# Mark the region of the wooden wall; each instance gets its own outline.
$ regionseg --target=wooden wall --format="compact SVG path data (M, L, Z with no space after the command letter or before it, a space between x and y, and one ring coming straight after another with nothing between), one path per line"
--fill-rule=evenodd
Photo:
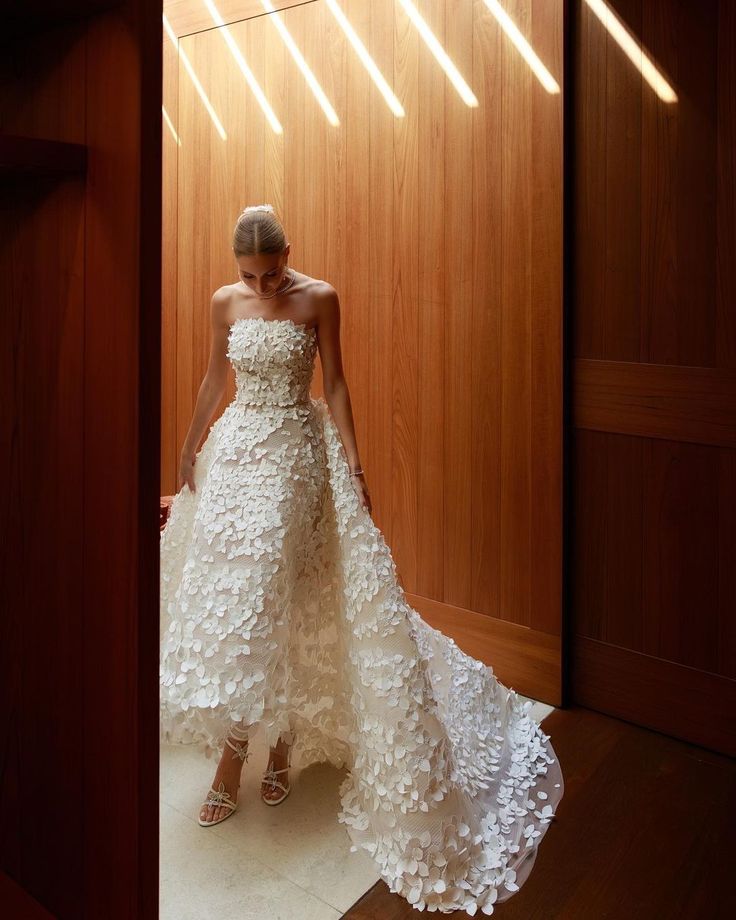
M574 424L571 580L573 613L573 696L583 704L732 754L736 751L736 735L730 713L736 700L736 520L736 55L736 12L731 2L682 0L617 0L611 5L673 86L677 102L663 103L584 3L580 4L572 39L575 59L574 246Z
M404 119L393 115L323 0L285 9L280 15L339 115L339 127L330 126L273 24L265 14L229 28L283 126L283 135L274 133L218 30L198 31L180 41L227 134L222 140L182 64L165 82L164 105L176 115L180 147L166 126L166 219L178 245L165 241L164 349L169 368L163 404L162 494L176 491L176 464L208 357L210 296L218 286L238 280L230 245L235 218L247 203L273 202L292 242L290 264L335 286L342 302L344 355L363 463L374 498L374 519L387 536L411 603L514 686L549 703L560 703L561 511L562 95L547 93L481 0L416 4L480 102L472 109L462 101L402 8L395 0L342 0L342 8L406 110ZM557 82L562 85L562 1L513 0L504 6Z
M0 66L0 269L1 465L3 485L0 562L0 752L1 868L12 881L0 882L3 917L151 918L158 914L158 524L160 296L161 82L160 7L133 0L101 13L102 2L59 3L30 0L5 25ZM13 160L8 150L22 143L24 156Z

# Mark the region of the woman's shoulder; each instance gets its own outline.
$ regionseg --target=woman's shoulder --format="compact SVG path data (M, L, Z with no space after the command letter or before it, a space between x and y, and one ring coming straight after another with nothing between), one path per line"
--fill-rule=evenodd
M304 289L316 295L322 294L334 290L329 282L322 279L318 279L294 270L297 277L297 281L304 286Z
M304 290L312 297L316 300L324 300L328 299L336 294L335 289L332 284L325 280L312 278L309 276L304 275Z
M217 302L224 303L228 301L238 286L237 284L225 284L215 290L212 295L212 300Z

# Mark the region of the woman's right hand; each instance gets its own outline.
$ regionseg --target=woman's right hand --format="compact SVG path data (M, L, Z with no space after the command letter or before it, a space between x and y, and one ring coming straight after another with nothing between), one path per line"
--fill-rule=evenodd
M194 477L194 467L196 460L196 454L187 452L183 450L180 457L178 489L181 489L185 483L189 488L192 493L196 492Z

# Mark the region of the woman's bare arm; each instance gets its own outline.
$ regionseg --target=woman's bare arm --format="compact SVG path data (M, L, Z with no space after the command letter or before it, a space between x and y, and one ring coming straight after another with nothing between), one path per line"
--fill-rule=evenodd
M331 285L325 284L324 289L317 299L318 324L317 329L325 398L338 430L346 452L351 471L357 470L361 468L349 391L343 370L340 341L340 308L338 294Z

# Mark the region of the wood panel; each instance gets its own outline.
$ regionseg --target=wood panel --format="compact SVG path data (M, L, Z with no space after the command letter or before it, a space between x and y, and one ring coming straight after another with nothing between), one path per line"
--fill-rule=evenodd
M3 504L0 568L3 592L0 645L0 725L3 765L0 787L2 868L29 897L13 912L17 894L7 880L2 883L4 916L51 915L61 917L153 918L157 908L158 710L158 538L156 496L159 474L161 103L160 9L132 0L113 11L78 20L101 4L30 4L24 13L23 40L7 50L0 66L0 120L3 133L84 146L84 173L76 176L17 176L2 184L0 271L2 298L2 468L7 497ZM56 12L75 23L58 27Z
M210 29L215 25L210 12L206 5L198 0L163 0L163 10L176 35L181 37ZM218 0L215 6L223 21L230 24L265 15L263 0ZM271 6L276 10L287 10L316 0L271 0Z
M84 725L81 717L84 683L79 663L84 640L83 590L84 550L81 530L84 484L84 446L81 414L84 397L84 249L85 175L63 179L30 177L2 185L2 246L0 250L2 349L2 464L6 493L0 526L4 537L0 559L3 586L0 685L3 764L0 801L4 818L0 838L2 869L46 909L70 916L79 911L82 893L70 889L66 880L83 874L83 815L78 807L82 797ZM83 100L73 90L83 88L85 76L85 38L79 26L67 26L45 36L25 39L23 56L17 50L3 59L1 120L3 133L77 144L85 141ZM27 54L40 60L55 60L59 48L67 50L55 68L36 68L31 86L25 87ZM54 764L54 782L49 781L49 757ZM42 737L45 756L34 756Z
M474 309L483 309L484 304L476 304L472 296L473 245L473 117L476 111L464 104L453 86L445 79L445 117L442 132L444 143L444 185L442 190L444 206L442 259L446 266L444 301L444 327L442 333L444 345L444 450L441 483L444 499L443 602L470 610L472 594L472 528L473 482L471 460L473 418L481 408L472 394L471 362L468 358L468 344L472 339ZM473 40L474 22L472 5L449 0L445 4L445 47L460 71L473 84ZM526 94L520 86L518 92L508 94L510 102L531 114ZM505 150L521 156L516 137L509 135ZM523 618L526 612L520 603L511 614ZM505 201L501 212L504 216L510 214L513 204ZM501 517L499 524L503 541L505 520ZM509 548L502 560L513 556L513 546ZM523 218L514 225L520 229L524 224ZM513 78L505 73L504 85ZM503 604L491 613L497 616ZM520 24L526 30L528 22Z
M161 253L162 263L172 269L162 273L161 390L161 494L166 494L167 488L175 489L178 481L179 451L177 445L176 412L166 411L168 407L176 405L177 384L177 270L178 148L181 142L177 128L179 124L178 105L178 90L179 70L176 50L170 41L164 41L162 52L162 96L165 113L161 120L162 142L162 246Z
M664 103L584 3L575 22L574 181L572 302L574 343L571 566L574 699L605 711L725 751L734 751L717 699L732 696L736 665L733 620L736 593L734 525L736 418L734 241L736 153L735 18L733 4L721 2L615 0L611 7L675 91L676 102Z
M736 446L736 428L733 409L736 402L736 373L720 369L647 364L631 362L576 359L574 366L574 425L579 428L679 440L732 448Z
M334 284L342 301L342 339L361 455L373 496L373 517L391 545L404 587L416 597L559 637L561 610L561 375L562 98L544 89L482 0L418 4L432 30L479 100L478 107L467 106L400 5L388 0L340 4L404 108L404 118L394 116L326 4L319 0L284 10L280 16L336 110L341 124L331 127L267 15L228 27L283 126L283 134L274 133L217 29L188 35L180 41L226 131L220 137L183 66L179 71L178 245L176 403L164 399L164 411L176 417L176 444L167 449L176 456L187 432L208 353L210 296L215 288L237 278L229 237L238 214L246 204L271 201L285 222L294 267ZM562 5L518 0L506 9L561 84ZM169 494L176 484L163 473L162 492Z
M393 551L402 561L402 576L406 583L417 584L419 546L416 538L419 509L418 494L420 402L419 371L420 330L419 305L419 244L420 232L421 180L438 181L433 169L427 176L419 134L423 120L418 111L421 51L418 33L407 18L393 17L393 39L386 44L393 47L394 91L401 100L406 113L404 118L391 118L394 157L393 180L388 212L392 215L393 250L391 270L394 280L392 311L392 365L393 439L390 504L390 527L393 538ZM433 30L439 25L444 41L444 18L441 23L431 22ZM433 10L438 21L444 10L439 6Z
M84 788L85 868L82 885L86 916L147 918L157 916L158 838L149 825L158 812L159 626L159 538L157 497L160 463L161 269L162 56L159 7L139 0L132 0L88 25L86 104L86 133L90 156L85 224L84 422L84 712L85 754L82 775ZM99 755L104 751L114 752L100 771Z

